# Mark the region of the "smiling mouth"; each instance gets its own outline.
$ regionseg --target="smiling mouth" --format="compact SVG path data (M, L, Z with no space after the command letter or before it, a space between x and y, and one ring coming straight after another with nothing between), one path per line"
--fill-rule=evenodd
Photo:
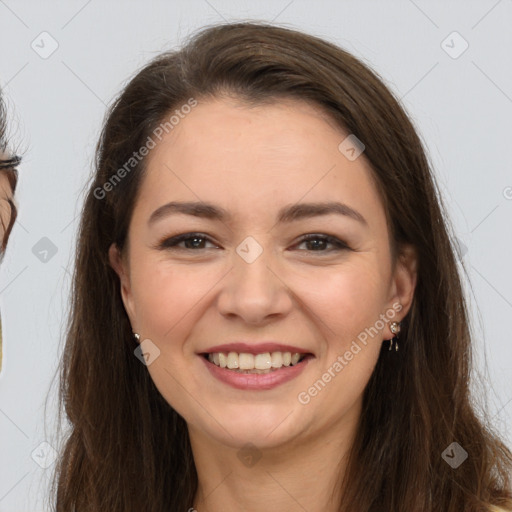
M314 357L309 353L278 352L269 352L257 354L230 352L221 352L200 354L207 360L218 367L238 373L245 374L266 374L289 367L293 367L299 364L306 359Z

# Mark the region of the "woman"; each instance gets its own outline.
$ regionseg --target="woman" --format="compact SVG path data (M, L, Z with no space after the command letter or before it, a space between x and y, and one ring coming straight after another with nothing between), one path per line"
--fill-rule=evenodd
M0 95L0 261L3 259L10 234L17 216L17 212L13 197L17 182L17 173L16 166L20 161L20 157L10 155L6 138L7 123L5 110L2 97ZM2 327L0 318L0 372L2 367Z
M84 205L78 244L72 306L61 376L62 399L71 428L56 474L56 509L60 511L209 511L256 510L469 512L512 507L511 452L481 420L471 401L468 384L471 346L467 313L453 247L425 152L409 118L375 73L342 49L304 33L263 24L239 23L203 29L180 51L165 53L144 67L129 83L110 110L97 150L96 172Z

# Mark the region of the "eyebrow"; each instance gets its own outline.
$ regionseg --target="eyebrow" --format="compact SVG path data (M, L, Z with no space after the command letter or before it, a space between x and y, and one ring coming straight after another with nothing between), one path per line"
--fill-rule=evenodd
M345 216L357 221L367 226L368 224L366 220L360 212L345 204L337 202L319 202L317 203L300 203L284 207L279 210L277 217L277 224L288 223L299 220L318 216L335 214ZM201 202L170 202L154 210L148 220L148 226L163 218L173 214L182 214L224 222L231 222L233 218L232 214L223 208L209 203Z

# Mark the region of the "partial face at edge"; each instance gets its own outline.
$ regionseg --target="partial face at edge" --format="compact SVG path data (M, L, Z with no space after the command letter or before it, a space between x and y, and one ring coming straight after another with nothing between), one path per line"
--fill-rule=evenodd
M113 245L110 251L111 263L120 276L122 297L134 331L157 346L160 353L147 368L163 397L184 417L192 431L236 448L250 442L264 448L317 436L357 420L363 392L377 361L382 341L393 337L388 321L404 319L410 305L415 284L414 257L404 258L393 275L385 213L363 155L351 162L337 148L346 135L310 105L296 100L282 101L274 105L250 108L234 101L221 99L198 104L152 151L129 229L127 252L122 258ZM213 376L201 354L214 346L240 340L255 344L270 340L304 349L313 355L298 376L270 390L239 390ZM295 204L341 202L360 214L364 221L348 215L331 214L278 222L278 211ZM218 220L168 212L149 222L154 211L171 201L208 203L228 211L230 219ZM362 332L378 325L378 335L367 336L367 342L338 372L332 370ZM245 260L236 250L248 236L258 242L250 249L263 251L252 263ZM329 370L336 375L314 396L307 391ZM186 233L198 234L197 238L172 245L171 238ZM319 235L311 241L302 241L304 235ZM341 244L325 240L326 234ZM389 319L382 327L382 315Z
M0 170L0 247L4 239L7 227L8 227L11 220L12 211L8 200L13 200L13 192L6 174ZM0 161L8 157L0 151Z

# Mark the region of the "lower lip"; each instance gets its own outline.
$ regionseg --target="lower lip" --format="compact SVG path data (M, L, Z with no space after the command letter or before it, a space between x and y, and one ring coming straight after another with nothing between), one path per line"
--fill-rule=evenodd
M200 356L207 368L215 378L235 388L245 390L269 390L274 388L297 377L305 368L313 357L312 355L308 355L299 363L293 366L284 366L277 370L264 374L251 374L239 373L226 368L222 368L209 361L204 357Z

